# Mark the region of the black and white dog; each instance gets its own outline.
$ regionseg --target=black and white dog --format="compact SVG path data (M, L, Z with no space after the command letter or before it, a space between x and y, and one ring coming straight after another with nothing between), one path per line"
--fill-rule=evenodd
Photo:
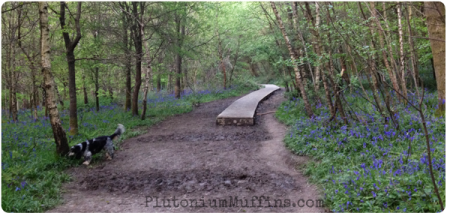
M119 136L125 132L125 128L122 124L118 124L117 128L113 134L109 136L101 136L78 144L74 146L70 149L69 156L75 155L76 159L80 159L83 155L85 160L82 164L89 165L92 155L93 155L99 152L103 149L105 149L107 158L110 160L114 157L114 148L112 140L118 136Z

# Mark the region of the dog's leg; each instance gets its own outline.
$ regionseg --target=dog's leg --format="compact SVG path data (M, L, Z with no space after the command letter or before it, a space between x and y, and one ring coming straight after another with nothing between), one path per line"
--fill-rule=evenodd
M107 159L109 160L113 159L114 155L114 146L112 141L108 136L106 143L105 147L104 147L106 151Z
M84 157L85 161L82 163L87 166L88 165L90 164L91 158L92 155L90 151L89 151L85 153Z
M108 160L112 160L112 158L108 152L106 152L106 159Z

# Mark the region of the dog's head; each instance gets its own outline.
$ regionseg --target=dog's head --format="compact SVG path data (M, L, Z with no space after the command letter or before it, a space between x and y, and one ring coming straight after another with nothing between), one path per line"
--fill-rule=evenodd
M80 157L81 157L82 151L82 144L80 143L72 147L71 148L69 152L69 156L74 156L74 154L77 158Z

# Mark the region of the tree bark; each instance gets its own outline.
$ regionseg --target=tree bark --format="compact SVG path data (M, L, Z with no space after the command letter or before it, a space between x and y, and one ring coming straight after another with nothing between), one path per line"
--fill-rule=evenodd
M177 32L176 45L178 49L177 51L176 58L176 63L175 68L176 72L175 83L175 95L176 99L181 97L181 92L183 89L181 88L182 70L182 56L181 51L183 44L184 37L185 31L185 22L184 24L185 19L181 16L185 16L184 15L177 12L176 16L175 14L175 19ZM184 7L184 2L183 5Z
M61 155L65 155L69 152L69 148L67 139L66 134L61 125L61 124L57 107L54 94L55 90L54 88L55 84L51 72L50 47L49 35L48 18L48 12L47 8L48 6L46 2L39 2L40 27L41 33L41 55L42 73L44 77L44 85L46 96L46 104L49 110L50 120L55 141L56 145L56 150L57 154Z
M369 67L370 76L371 80L371 88L375 102L375 104L380 114L383 115L382 107L381 106L381 102L378 95L379 91L379 87L380 85L377 78L376 69L376 55L372 55L368 57ZM374 27L372 23L369 23L369 27L370 29L371 35L369 38L369 45L371 50L375 50L375 44L373 38L373 36L375 33ZM361 3L359 2L358 4L362 15L365 20L369 20L365 15L363 11Z
M301 94L303 101L304 102L307 115L311 118L314 115L311 108L307 95L302 82L301 80L301 76L299 68L297 64L294 64L295 77L296 85ZM291 61L295 62L295 55L291 46L290 41L286 33L283 23L274 3L275 2L271 2L271 5L278 22L279 27L282 33L284 38L291 57Z
M86 87L85 76L83 73L82 79L83 83L83 87L84 103L85 105L88 104L88 97Z
M400 72L401 76L400 81L402 89L402 92L405 97L407 97L407 92L405 74L405 58L404 54L403 37L402 20L401 22L402 17L401 8L401 4L399 1L397 4L398 25L399 38L400 52Z
M315 79L314 88L317 93L319 90L319 84L321 69L321 62L322 48L321 37L320 39L319 29L321 20L320 17L320 10L319 12L320 7L318 3L316 1L316 18L313 18L308 2L305 2L306 12L306 16L310 22L309 27L310 32L315 36L313 38L312 36L312 41L316 55L318 56L317 62L315 68Z
M135 64L136 62L135 69L136 67L135 86L132 101L132 115L135 116L139 115L138 110L138 100L139 92L142 80L141 78L142 74L141 72L142 66L142 34L139 28L139 24L138 3L139 3L141 12L140 13L142 17L144 13L144 7L145 2L137 2L132 2L133 10L132 8L134 19L134 23L132 27L133 28L134 36L133 34L134 39L135 51L136 55Z
M130 10L127 2L120 2L118 3L122 10L122 29L123 33L122 38L123 46L123 50L126 56L125 57L125 76L126 74L125 92L126 96L125 101L125 111L127 111L132 108L131 107L131 100L132 96L131 91L131 73L132 63L131 54L130 50L132 46L131 43L133 41L129 40L129 34L128 32L129 26L131 22L129 18Z
M76 32L76 37L71 41L68 31L64 31L62 32L66 49L66 59L68 63L68 67L69 91L70 102L69 111L70 120L69 121L70 126L70 130L69 134L74 135L78 133L77 108L76 86L75 79L75 59L74 50L78 43L81 38L80 22L81 10L81 2L79 2L77 6L77 11L75 19L74 17L75 22ZM66 30L65 17L65 11L67 6L65 2L60 2L60 21L61 29Z
M97 66L94 70L94 87L95 87L94 91L96 106L96 110L98 113L99 109L99 99L98 95L99 87L99 69Z
M149 86L149 82L152 72L150 53L148 47L147 42L144 42L144 53L147 53L147 67L145 73L145 82L143 91L144 91L142 102L143 110L141 114L141 120L145 120L145 118L147 107L147 97ZM141 34L142 35L144 35L144 25L141 20L140 28Z
M408 40L410 48L410 51L411 69L413 77L414 84L416 89L417 94L419 91L420 80L418 72L418 67L416 55L414 51L415 50L415 46L413 38L413 32L411 27L411 23L412 9L410 4L408 7L409 14L407 17L408 31L409 35Z
M218 52L221 63L220 62L220 67L222 71L223 75L223 88L226 89L227 79L226 68L224 62L222 47L222 46L219 33L217 33L218 37Z
M296 33L298 41L302 41L303 40L303 36L298 26L298 17L297 13L296 4L295 2L292 2L293 16L292 17L294 29ZM301 61L299 67L301 67L302 77L302 81L304 86L306 86L307 85L306 72L303 65L304 64L306 64L302 62ZM298 57L303 58L304 56L303 50L300 47L298 50ZM313 78L312 78L313 80L315 79Z
M370 9L372 16L376 19L373 19L373 23L377 25L378 29L379 38L379 42L382 50L382 54L384 63L387 70L393 86L394 90L399 94L399 87L397 82L397 78L390 65L387 57L387 53L385 49L383 28L382 27L380 21L379 21L374 2L370 2ZM398 95L398 99L400 100L402 96Z
M241 34L238 38L237 48L234 58L234 65L233 63L232 68L230 72L230 75L229 84L231 88L232 80L233 72L234 72L236 65L238 57L240 45L240 42Z
M439 2L425 2L425 14L429 37L439 39L441 40L430 40L431 47L433 58L433 63L437 80L437 88L438 92L439 104L438 110L445 113L445 41L445 7L443 3Z

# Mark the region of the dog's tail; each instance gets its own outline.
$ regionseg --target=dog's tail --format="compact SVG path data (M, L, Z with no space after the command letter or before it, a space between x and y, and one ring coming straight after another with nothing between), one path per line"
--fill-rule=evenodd
M119 136L125 132L125 128L122 124L118 124L118 126L114 133L114 134L111 135L110 138L113 139L117 136Z

